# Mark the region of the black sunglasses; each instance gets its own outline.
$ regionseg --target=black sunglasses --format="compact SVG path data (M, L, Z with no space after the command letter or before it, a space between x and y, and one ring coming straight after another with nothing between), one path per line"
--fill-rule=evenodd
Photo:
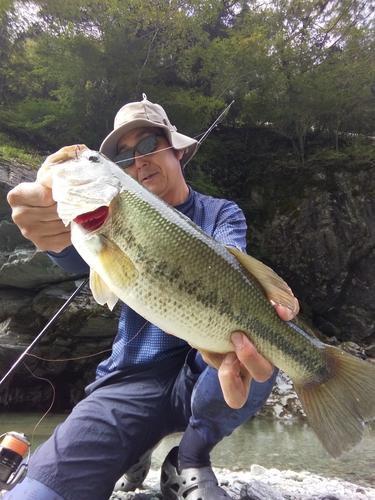
M155 151L158 145L157 137L163 137L163 134L152 134L145 137L138 142L134 147L123 152L119 154L114 158L114 162L118 164L121 168L126 169L133 165L135 161L135 154L136 150L142 156L150 154Z

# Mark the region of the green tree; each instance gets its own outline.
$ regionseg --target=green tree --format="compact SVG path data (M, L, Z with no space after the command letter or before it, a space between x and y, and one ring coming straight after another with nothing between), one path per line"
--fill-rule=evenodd
M0 106L0 129L48 149L78 141L97 147L111 128L115 112L126 102L140 98L144 91L151 100L163 104L179 128L192 135L199 135L233 98L235 103L227 120L234 127L264 126L271 127L290 140L300 165L305 165L306 141L309 134L323 133L332 138L337 148L339 132L372 134L374 127L374 46L373 5L361 0L276 0L266 3L260 1L204 0L81 0L78 5L74 0L36 0L32 3L21 0L17 2L3 2L0 18L3 27L0 60L1 97ZM26 23L21 23L20 8L34 12Z
M305 164L305 146L307 134L320 130L325 126L332 130L340 103L351 106L350 115L356 111L357 118L366 116L365 107L369 107L372 98L370 82L374 76L363 78L373 53L373 34L371 39L370 33L374 33L369 8L365 1L318 1L282 0L264 6L257 4L254 9L245 9L238 18L237 30L233 32L233 38L230 49L233 55L228 72L236 76L233 92L239 97L241 109L237 107L240 124L268 124L291 141L300 164ZM337 88L341 85L347 89L339 104ZM366 46L366 50L361 50L354 58L356 72L350 63L356 50ZM330 103L337 99L336 109L331 111ZM246 42L250 50L242 50ZM329 75L340 77L339 82Z

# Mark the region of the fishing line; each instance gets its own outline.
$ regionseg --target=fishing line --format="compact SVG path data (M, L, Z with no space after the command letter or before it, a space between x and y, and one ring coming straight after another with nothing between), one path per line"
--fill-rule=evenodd
M52 409L56 398L56 391L54 386L50 380L46 378L35 375L29 367L28 367L24 361L23 364L33 377L37 379L45 381L49 383L52 389L53 393L52 401L47 411L43 415L37 423L33 429L31 439L31 443L33 443L34 435L37 428L44 419L49 413ZM112 348L111 348L92 354L86 356L82 356L73 358L57 359L50 359L41 357L34 354L28 353L26 355L37 359L42 361L49 362L57 362L72 361L91 358L92 357L112 351ZM136 338L149 322L147 320L142 327L138 331L128 342L127 345L131 342Z
M52 409L56 399L56 390L54 386L50 380L46 378L35 375L29 367L23 362L24 367L26 368L33 377L39 380L45 381L49 383L52 389L52 401L49 407L36 424L32 432L31 438L31 442L33 445L35 431L41 423L50 412ZM34 354L28 353L27 356L36 358L36 359L48 362L54 362L73 361L93 357L110 351L113 349L107 349L100 352L85 356L75 357L77 358L57 359L51 359L43 358Z
M58 362L73 361L91 358L108 352L112 351L112 348L109 348L96 353L83 356L70 358L52 359L44 358L31 353L27 354L29 357L33 357L39 360L47 362Z
M154 154L165 151L171 149L173 149L173 146L168 146L168 147L157 149L149 153L144 154L140 154L136 157L131 157L124 160L120 160L113 163L115 163L118 165L122 163L123 162L127 162L130 160L136 160L137 158L141 158Z
M30 373L34 378L45 381L49 383L52 389L52 401L47 411L44 413L35 426L32 432L31 439L31 443L33 443L35 431L40 424L49 413L51 410L55 402L56 396L56 391L52 383L49 379L35 375L32 371L26 364L25 361L23 364L25 367Z
M74 299L89 281L89 277L87 277L78 287L43 329L30 345L12 366L8 372L3 377L0 381L0 388L24 360L26 356L30 355L30 351L36 346L57 320L63 313ZM227 114L234 101L234 99L224 110L207 130L198 141L198 148L200 146L210 133L224 118ZM142 330L146 326L147 321L143 326L128 343L130 343ZM173 148L173 146L170 146L157 151L162 151ZM95 354L75 359L82 359L97 355ZM141 156L147 156L153 153L149 153ZM78 151L80 149L78 145L77 147ZM69 360L60 360L64 362ZM76 154L77 156L77 149Z
M150 321L146 321L144 324L138 331L125 345L129 345L140 333L145 327L149 322Z
M206 131L192 138L196 139L200 136L202 137L198 141L197 149L198 149L211 132L217 125L221 123L229 111L235 100L233 100L216 119L212 124ZM120 164L123 162L127 162L130 160L134 160L138 158L142 158L156 153L165 151L170 149L174 149L173 145L160 149L155 150L149 153L143 154L139 154L136 158L136 156L128 158L125 160L121 160L114 162L118 165L121 166Z
M61 362L74 361L91 358L102 354L107 353L112 351L112 347L108 349L107 349L91 354L83 356L69 358L51 359L42 357L31 353L27 353L27 356L32 357L39 360L47 362ZM132 338L128 341L126 345L130 344L141 332L149 322L147 320L144 324Z
M207 130L198 142L198 147L200 147L200 146L214 128L222 121L229 111L234 102L234 100L232 100L232 101L224 110L219 116Z
M32 350L41 340L50 329L57 320L65 311L74 299L86 285L89 281L89 277L86 277L77 288L42 330L34 340L12 366L9 370L0 381L0 388L5 382L14 372Z

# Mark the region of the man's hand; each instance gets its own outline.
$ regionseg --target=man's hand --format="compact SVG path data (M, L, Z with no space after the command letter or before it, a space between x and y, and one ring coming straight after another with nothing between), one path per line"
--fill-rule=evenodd
M231 339L235 352L230 352L226 354L218 371L218 374L224 397L228 405L233 408L241 408L246 401L249 393L252 378L259 382L263 382L269 379L273 372L274 368L272 364L262 356L258 352L255 347L244 333L240 332L233 332Z
M23 236L32 241L38 249L59 252L71 244L70 231L70 227L65 227L57 213L57 203L52 199L52 190L36 182L30 183L22 183L17 186L8 193L7 199L12 209L12 218L22 232Z
M240 408L245 404L250 390L251 380L253 379L259 382L264 382L269 379L273 372L274 366L258 352L253 344L243 332L233 332L231 339L234 351L226 354L218 371L219 380L223 391L224 398L228 405L233 408ZM281 319L285 321L290 321L299 311L299 305L296 298L295 308L292 310L278 304L273 304Z

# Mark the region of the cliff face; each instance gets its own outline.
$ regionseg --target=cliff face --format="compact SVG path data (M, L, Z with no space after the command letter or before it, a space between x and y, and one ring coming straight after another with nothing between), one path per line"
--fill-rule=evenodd
M64 411L70 408L83 397L83 388L93 380L95 368L99 361L108 356L110 347L117 330L118 316L118 308L111 312L106 308L99 306L92 298L89 289L84 289L64 313L32 353L17 370L12 378L0 390L0 403L11 411L26 410L47 410L54 397L54 411ZM35 173L23 165L16 164L8 165L0 162L0 212L1 216L0 231L0 376L4 375L75 290L77 282L83 276L72 276L54 265L48 257L22 236L18 228L12 221L10 208L6 200L6 194L14 186L21 182L35 180ZM47 378L50 382L35 377ZM44 359L37 359L34 355Z
M370 345L375 338L375 166L354 167L349 165L345 168L325 167L311 172L311 177L306 176L305 183L300 188L295 206L284 214L279 210L268 220L261 238L261 247L267 256L271 266L283 276L293 289L296 296L310 308L313 322L327 337L335 336L341 341L362 341ZM280 207L284 197L279 195Z
M261 179L250 186L245 186L249 213L257 214L249 222L249 251L272 267L289 283L302 304L302 308L324 335L354 347L350 342L361 344L360 352L364 357L364 347L371 355L371 346L375 339L375 167L367 164L363 167L333 168L319 167L303 178L295 172L284 172L282 180L270 182ZM11 410L47 410L54 395L51 384L35 377L49 379L55 390L54 411L68 411L83 395L83 387L93 380L96 364L107 356L117 329L119 310L112 312L94 302L88 289L84 289L32 353L40 358L29 356L10 381L0 389L0 404ZM25 165L0 162L0 376L4 375L16 360L72 293L82 276L73 276L56 267L43 252L39 251L22 236L12 221L5 194L19 182L34 180L35 174Z

